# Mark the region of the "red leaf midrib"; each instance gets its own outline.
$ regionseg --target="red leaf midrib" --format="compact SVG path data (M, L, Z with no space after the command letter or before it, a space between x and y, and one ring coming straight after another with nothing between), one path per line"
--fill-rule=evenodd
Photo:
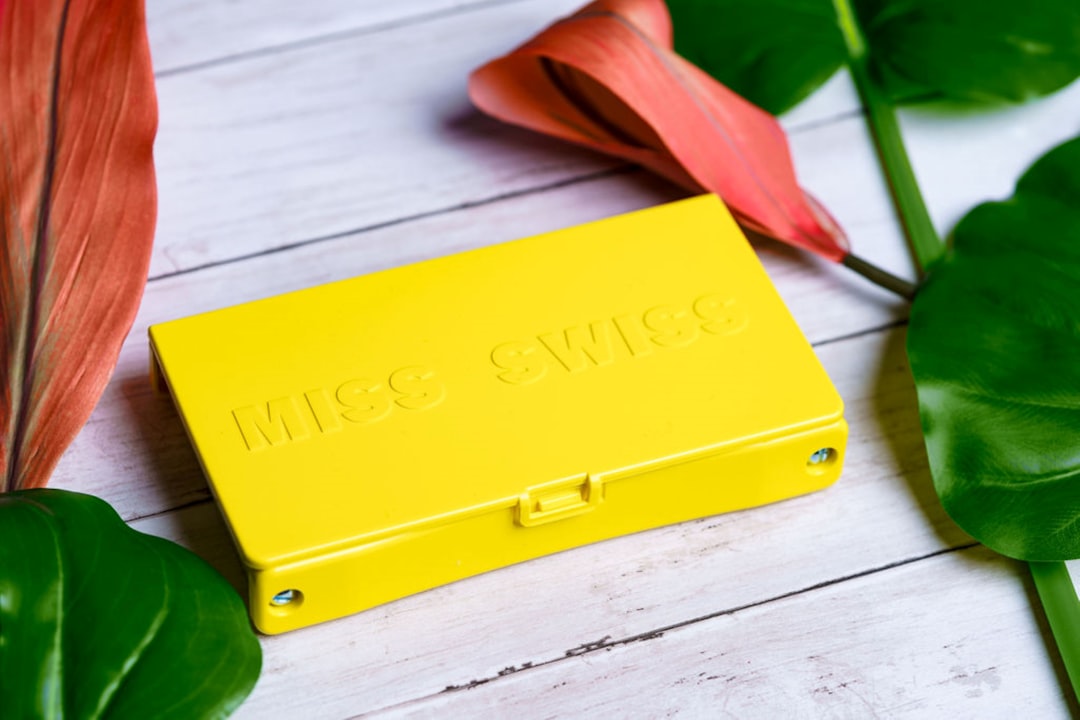
M62 70L62 58L70 1L64 0L61 8L55 43L49 97L47 146L38 204L38 216L31 248L32 268L29 280L29 306L20 331L23 336L21 346L22 356L19 360L22 370L20 374L21 387L19 397L11 400L18 403L10 436L10 455L7 460L3 491L10 491L19 487L19 471L30 415L34 373L40 326L42 294L49 256L47 245L52 205L51 196L56 163L60 81Z

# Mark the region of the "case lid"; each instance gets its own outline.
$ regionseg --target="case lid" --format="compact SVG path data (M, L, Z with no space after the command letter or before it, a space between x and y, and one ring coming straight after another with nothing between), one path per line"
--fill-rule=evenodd
M715 196L703 196L578 227L406 266L151 327L152 346L246 563L255 568L273 567L469 515L519 505L521 525L573 512L604 483L663 465L835 421L843 414L840 399L727 210Z

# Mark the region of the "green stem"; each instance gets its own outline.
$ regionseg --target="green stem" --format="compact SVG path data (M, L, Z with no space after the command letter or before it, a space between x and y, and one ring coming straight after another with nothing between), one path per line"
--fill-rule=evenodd
M932 223L905 148L894 106L882 92L872 77L869 65L869 53L849 0L833 0L839 24L850 54L849 69L865 110L882 167L888 180L897 210L911 248L922 272L943 253L944 247Z
M1029 566L1049 623L1075 694L1080 699L1080 602L1065 563L1031 562Z
M841 262L845 266L853 270L867 279L881 287L891 291L911 302L914 298L916 290L915 285L880 268L849 252Z
M882 167L887 177L895 204L907 238L921 271L925 271L945 250L932 223L904 146L895 107L879 88L871 73L868 48L849 0L832 0L850 57L849 68L867 116ZM1049 623L1075 694L1080 699L1080 601L1065 564L1031 562L1030 568Z

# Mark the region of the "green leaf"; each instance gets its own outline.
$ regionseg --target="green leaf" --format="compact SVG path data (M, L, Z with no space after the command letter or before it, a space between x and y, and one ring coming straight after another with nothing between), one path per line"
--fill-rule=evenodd
M132 530L100 498L48 488L0 495L0 718L122 719L126 718L189 719L226 717L252 690L261 668L261 649L249 623L243 602L229 584L200 558L171 542Z
M1016 101L1053 92L1080 76L1080 4L1074 0L1037 0L1028 3L1000 0L667 0L673 19L676 50L743 96L776 115L796 105L846 63L867 61L870 74L895 102L927 95L967 101Z
M935 486L948 513L968 534L1003 554L1026 560L1056 561L1080 557L1080 142L1078 138L1058 147L1036 162L1021 179L1011 200L979 205L957 225L951 250L933 266L913 305L908 336L908 348Z

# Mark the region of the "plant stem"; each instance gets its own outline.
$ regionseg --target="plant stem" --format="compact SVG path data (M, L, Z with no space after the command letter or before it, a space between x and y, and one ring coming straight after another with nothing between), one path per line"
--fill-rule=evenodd
M904 146L894 106L883 94L872 77L868 61L868 51L848 0L833 0L850 55L849 69L865 109L882 167L887 177L896 207L910 245L921 271L925 271L945 250L932 223ZM1080 602L1065 563L1030 562L1029 566L1064 665L1075 695L1080 699ZM844 265L852 266L846 259Z
M884 270L853 254L849 253L841 262L845 266L881 287L891 291L910 301L914 299L916 289L915 285Z
M1030 562L1029 566L1052 632L1055 638L1062 660L1076 696L1080 699L1080 602L1070 576L1068 569L1064 563L1040 562Z
M944 247L932 223L904 146L894 106L874 81L869 66L869 52L849 0L833 0L840 28L844 37L850 57L849 68L867 116L881 164L889 183L895 205L909 243L921 271L925 269L944 252Z
M833 0L838 22L849 52L849 69L865 110L882 167L887 177L896 207L910 246L922 273L944 252L944 246L934 228L905 149L894 106L877 85L871 73L868 48L849 0ZM1080 699L1080 601L1065 563L1030 562L1029 566L1049 623L1074 692Z

